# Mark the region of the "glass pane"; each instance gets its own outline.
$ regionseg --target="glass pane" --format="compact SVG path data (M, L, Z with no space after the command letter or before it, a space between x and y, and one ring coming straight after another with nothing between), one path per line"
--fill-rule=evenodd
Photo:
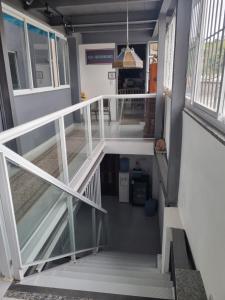
M74 252L72 243L70 227L69 220L68 209L60 219L57 225L54 230L48 238L48 239L39 253L35 260L44 260L55 257L65 254L69 254Z
M69 174L70 181L75 175L87 158L88 156L87 130L86 127L86 108L81 110L77 111L64 117L65 129L66 142L67 150L67 155Z
M29 83L27 63L27 58L25 38L24 27L24 22L14 17L4 13L3 16L4 28L6 43L8 51L9 60L12 80L13 88L14 90L21 89L25 89L29 88Z
M71 236L69 230L67 225L68 221L67 200L72 197L60 189L42 179L35 175L16 165L12 161L7 161L11 189L15 215L18 235L22 258L22 263L30 263L37 259L43 259L46 255L46 246L49 241L50 236L61 235L59 230L67 232L69 232L66 236ZM61 255L68 252L72 252L72 247L65 245L65 248L60 247L57 253ZM24 247L31 237L33 237L36 248ZM54 224L54 231L50 230L48 236L48 228L51 228L51 221L54 221L57 225ZM52 210L52 215L50 219L47 215ZM29 177L29 184L26 183ZM51 256L51 250L48 255ZM42 222L42 227L40 226Z
M66 84L70 84L70 75L69 60L69 53L68 44L66 41L65 48L65 59L66 75Z
M116 113L114 116L112 112L112 121L110 122L105 121L105 137L108 138L150 138L154 137L155 119L155 99L134 99L112 99L110 107L111 111Z
M92 226L92 207L88 205L85 203L79 201L75 203L74 217L75 227L74 225L75 231L75 239L76 251L87 249L94 247L93 237Z
M6 146L26 159L30 161L37 166L50 174L55 177L63 180L62 173L62 163L60 143L59 136L58 121L52 122L21 136L17 138L13 141L5 144ZM29 185L29 175L24 184ZM34 186L33 188L38 190L38 187Z
M59 71L60 85L65 85L66 83L66 63L65 59L66 51L66 41L58 37L57 38L57 42L58 60L58 65Z
M29 41L31 61L32 66L33 82L35 88L42 87L47 87L52 85L51 76L50 60L49 51L49 45L48 32L41 30L41 29L30 24L27 25L28 31Z
M99 245L97 246L106 246L107 244L107 234L105 222L105 217L104 213L100 212L101 211L96 210L96 227L97 243L99 240Z
M51 54L52 64L52 68L53 78L54 86L57 87L59 86L59 81L58 66L57 55L56 42L56 38L54 33L50 33L49 35L50 39L50 46Z
M99 101L92 103L90 106L91 120L91 124L92 140L92 144L93 150L99 143L101 138L100 129L100 101Z

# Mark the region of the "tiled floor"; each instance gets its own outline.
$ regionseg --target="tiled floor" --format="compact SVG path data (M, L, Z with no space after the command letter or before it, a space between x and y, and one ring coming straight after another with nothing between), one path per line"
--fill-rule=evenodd
M123 203L121 204L116 197L108 197L103 197L102 204L104 208L108 211L109 219L109 246L112 250L119 251L141 253L151 254L155 255L160 253L160 236L159 229L158 216L150 217L146 216L144 211L144 207L140 206L133 206L130 204Z
M11 282L9 281L5 281L0 279L0 298L1 300L4 299L4 297L3 299L4 295L11 284Z

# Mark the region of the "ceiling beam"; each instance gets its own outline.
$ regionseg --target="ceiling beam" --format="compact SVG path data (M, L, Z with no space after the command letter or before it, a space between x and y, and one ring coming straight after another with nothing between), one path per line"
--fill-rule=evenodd
M95 26L95 24L98 24L103 23L102 27L105 23L109 23L120 22L125 25L126 19L126 13L110 13L108 14L101 14L89 15L67 16L65 18L69 24L82 27L83 26ZM147 23L154 22L158 19L158 14L153 11L140 11L135 13L130 11L129 16L129 23L136 22L142 22ZM51 18L49 18L50 25L54 26L61 25L62 23L62 18L59 16L54 15L56 16L51 16Z
M80 33L84 34L91 33L107 33L116 32L126 32L126 28L120 28L116 29L108 28L100 29L90 28L86 28L84 29L80 29L82 30L76 29L73 31L76 33ZM129 29L130 32L143 31L148 31L153 32L153 27L142 27L138 28L134 27Z
M80 28L91 27L114 26L121 25L125 25L128 23L126 22L107 22L105 23L95 23L89 24L91 23L85 24L75 24L69 25L66 27ZM158 21L156 20L141 20L137 21L129 21L129 25L133 25L144 24L154 23Z
M82 15L70 16L70 20L72 24L92 24L97 23L118 22L125 22L126 20L126 13L124 12L120 12L118 13L110 13L102 14L86 15ZM155 11L137 11L135 12L131 11L133 12L129 12L129 22L138 21L149 21L158 19L158 13Z
M60 7L84 5L94 5L103 4L107 5L108 4L119 3L123 2L126 3L126 0L107 0L109 1L101 0L45 0L47 1L41 0L34 0L30 6L30 8L42 8L45 6L45 2L48 2L49 6ZM129 0L129 3L140 3L140 4L146 1L155 3L157 4L161 2L163 0Z

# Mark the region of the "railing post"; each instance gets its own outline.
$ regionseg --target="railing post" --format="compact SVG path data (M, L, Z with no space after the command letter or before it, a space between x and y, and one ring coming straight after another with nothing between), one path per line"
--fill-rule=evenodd
M92 145L92 132L91 117L91 113L90 104L86 107L87 111L86 109L87 117L87 129L88 145L88 153L89 155L87 156L91 156L93 148Z
M66 143L65 132L64 117L60 117L58 121L59 121L59 128L60 142L62 159L63 171L63 175L64 181L66 185L69 185L69 174L68 169L67 152ZM75 243L75 236L74 223L73 204L73 197L71 196L67 196L67 204L68 214L70 233L70 239L72 247L72 252L76 253L75 252L76 250ZM76 260L76 255L74 254L71 258L72 262Z
M99 115L100 121L100 129L101 135L101 139L103 142L105 138L104 129L104 101L103 97L101 97L100 104L100 111Z
M98 252L100 244L102 229L102 216L99 221L98 231L97 238L96 252Z
M58 121L59 121L59 131L60 141L61 153L62 159L63 175L64 183L69 184L69 175L68 168L67 153L66 140L65 136L65 132L64 117L60 117Z
M4 221L5 221L6 230L9 244L12 261L13 270L14 278L17 280L22 280L23 278L22 260L21 257L19 241L17 230L16 220L15 216L13 203L10 184L8 170L6 160L4 154L0 151L0 186L2 205L3 212L5 217Z
M96 237L96 209L92 207L92 233L93 247L95 247L95 250L94 248L93 253L96 253L97 242Z

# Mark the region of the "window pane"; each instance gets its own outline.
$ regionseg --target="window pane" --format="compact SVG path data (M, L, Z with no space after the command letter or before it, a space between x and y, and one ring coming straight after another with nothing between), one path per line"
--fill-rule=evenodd
M56 42L56 38L54 33L51 33L49 34L50 40L51 57L52 61L52 71L53 77L54 87L58 87L59 85L59 79L58 68L57 55Z
M221 101L223 101L222 83L222 79L224 75L224 57L225 53L224 32L225 28L224 24L225 4L223 0L216 0L212 1L208 0L193 0L191 28L189 46L189 56L187 78L187 85L186 94L190 96L193 101L213 112L217 114L219 111Z
M48 32L42 30L30 24L27 25L28 29L29 41L31 61L32 66L33 82L35 88L51 86L52 85L51 76L50 60L49 53L49 45Z
M58 36L57 38L57 42L58 60L58 65L59 71L60 85L64 85L66 84L65 69L66 68L65 61L65 40L61 39Z
M164 88L170 91L172 90L172 86L173 68L174 55L175 39L175 35L176 19L176 15L175 13L167 29L165 43L165 49L164 68L165 69L164 76Z
M4 13L3 15L4 25L4 29L6 41L8 52L10 67L12 79L13 88L14 90L19 89L25 89L29 88L29 82L27 64L27 59L26 48L24 28L24 22L9 15Z

